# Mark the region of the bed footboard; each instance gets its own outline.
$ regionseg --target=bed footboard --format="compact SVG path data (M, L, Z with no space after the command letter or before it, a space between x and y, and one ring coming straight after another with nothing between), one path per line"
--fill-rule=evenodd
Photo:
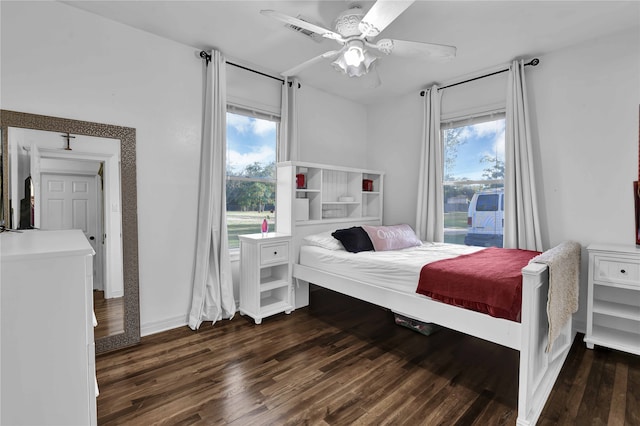
M549 273L546 264L532 263L522 269L523 275L521 323L494 317L435 301L417 294L410 294L372 285L304 265L294 264L293 275L297 282L304 286L310 283L372 303L421 321L434 323L520 351L519 374L518 412L517 422L519 426L534 425L539 417L567 356L575 335L570 320L564 327L561 334L555 341L551 352L546 352L549 328L546 309L549 286Z
M575 335L572 326L571 320L564 326L560 336L556 339L550 352L546 352L549 328L546 309L549 284L548 266L542 264L532 263L523 269L523 285L521 322L522 328L519 369L519 386L517 426L533 425L537 422L569 351Z

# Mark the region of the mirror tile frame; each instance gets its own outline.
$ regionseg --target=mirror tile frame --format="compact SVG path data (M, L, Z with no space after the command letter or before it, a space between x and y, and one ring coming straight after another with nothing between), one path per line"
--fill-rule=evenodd
M121 175L121 199L124 290L124 332L95 340L97 354L137 344L140 340L139 278L138 257L137 187L136 172L136 129L105 124L5 110L0 110L0 126L2 130L2 187L3 207L2 218L9 218L8 151L7 127L13 127L90 136L116 139L120 139L121 157L120 171Z

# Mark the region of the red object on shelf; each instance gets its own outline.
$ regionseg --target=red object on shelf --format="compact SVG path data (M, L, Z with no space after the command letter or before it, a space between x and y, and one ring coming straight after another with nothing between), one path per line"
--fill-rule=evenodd
M297 189L301 189L305 188L305 175L303 174L296 174L296 183Z
M373 180L367 179L363 179L362 186L362 190L365 191L373 191Z
M635 223L636 245L640 248L640 194L639 181L633 182L634 190L634 195L635 217Z

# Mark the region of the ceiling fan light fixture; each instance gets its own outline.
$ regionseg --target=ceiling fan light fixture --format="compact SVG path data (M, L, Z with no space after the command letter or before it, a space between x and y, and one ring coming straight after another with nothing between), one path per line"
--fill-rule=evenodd
M363 42L351 42L349 46L343 55L345 61L347 65L357 67L363 62L364 62L365 58L363 50Z
M368 73L373 67L374 62L376 61L377 57L373 55L367 50L361 50L362 60L357 65L349 63L346 58L348 50L347 50L334 61L332 63L335 69L351 77L359 77Z

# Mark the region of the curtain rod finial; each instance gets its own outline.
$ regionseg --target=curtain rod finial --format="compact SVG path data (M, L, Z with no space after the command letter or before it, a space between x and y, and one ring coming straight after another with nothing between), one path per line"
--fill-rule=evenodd
M209 54L205 51L200 51L200 56L201 58L206 59L207 62L210 62L211 60L211 55Z

